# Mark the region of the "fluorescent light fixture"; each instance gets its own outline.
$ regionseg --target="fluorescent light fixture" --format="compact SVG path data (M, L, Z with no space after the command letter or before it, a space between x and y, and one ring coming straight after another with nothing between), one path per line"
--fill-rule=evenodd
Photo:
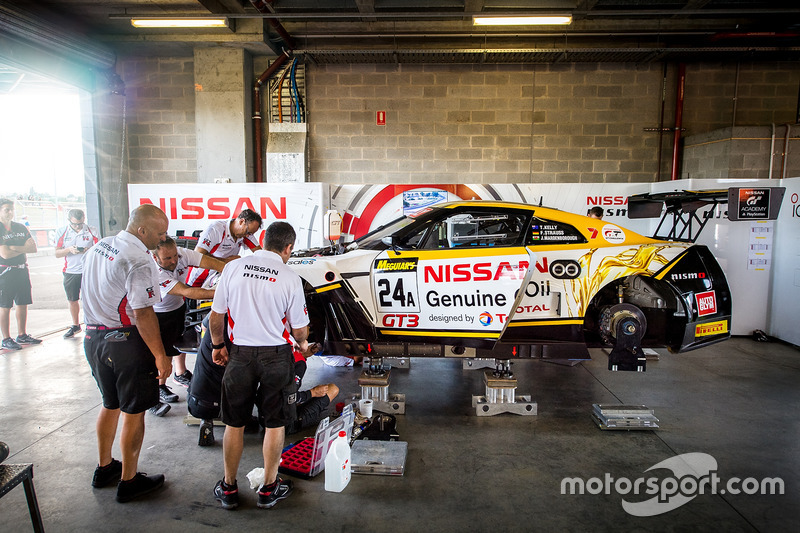
M473 24L479 26L496 25L501 26L536 25L567 25L572 23L572 15L515 15L517 16L501 15L494 16L490 15L473 15Z
M141 28L223 28L228 27L228 20L225 18L173 18L169 19L163 18L132 18L131 23L134 27Z

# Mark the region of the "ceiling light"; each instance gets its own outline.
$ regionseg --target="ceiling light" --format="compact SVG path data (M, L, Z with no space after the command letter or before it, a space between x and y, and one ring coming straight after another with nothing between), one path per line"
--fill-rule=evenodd
M135 27L140 28L223 28L228 27L228 20L225 18L173 18L169 19L163 18L133 18L130 23Z
M517 15L515 16L501 15L494 16L490 15L473 15L473 25L502 25L506 26L529 25L567 25L572 23L572 16L561 14L559 15Z

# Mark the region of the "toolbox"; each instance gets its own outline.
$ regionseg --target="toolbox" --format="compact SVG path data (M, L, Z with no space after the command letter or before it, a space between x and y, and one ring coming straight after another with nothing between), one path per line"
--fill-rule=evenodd
M279 472L304 479L311 479L320 473L324 468L324 459L330 447L340 431L345 431L349 440L353 427L354 415L353 404L348 404L343 410L340 416L331 421L330 417L323 419L318 426L314 437L308 437L285 447L282 452Z

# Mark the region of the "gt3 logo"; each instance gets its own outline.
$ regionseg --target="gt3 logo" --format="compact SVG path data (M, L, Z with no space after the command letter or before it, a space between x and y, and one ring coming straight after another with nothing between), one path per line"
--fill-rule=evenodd
M698 316L702 316L717 313L715 295L714 291L709 291L702 293L697 293L696 296Z
M549 270L550 274L557 279L574 279L580 276L581 270L580 264L573 260L558 260L551 262Z
M418 327L419 317L418 315L410 314L386 314L383 318L383 325L387 327Z

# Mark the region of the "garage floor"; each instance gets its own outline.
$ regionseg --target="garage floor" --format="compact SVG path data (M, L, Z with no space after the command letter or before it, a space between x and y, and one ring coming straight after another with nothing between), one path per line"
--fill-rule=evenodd
M149 415L139 470L167 475L166 489L127 505L114 502L115 489L92 489L90 483L96 460L94 425L101 399L83 356L81 339L62 340L60 333L46 337L43 345L0 355L0 437L13 451L6 463L34 463L35 484L46 531L130 531L148 527L154 531L226 531L267 527L273 531L582 531L612 530L683 531L799 531L800 523L800 354L795 347L740 338L684 355L661 354L659 361L649 361L646 374L607 372L605 355L594 351L594 360L573 366L526 360L513 365L520 382L518 394L531 394L538 403L539 416L476 417L470 396L483 393L482 370L463 370L461 360L412 359L411 368L394 370L391 392L407 394L406 415L397 417L399 434L409 445L404 477L356 475L342 494L324 492L324 473L312 480L295 480L295 494L268 511L255 508L255 494L244 489L246 472L260 464L260 435L246 435L245 450L239 474L242 504L235 512L220 509L211 492L222 473L221 428L217 429L217 446L210 448L197 447L198 428L184 426L185 390L169 382L182 398L163 419ZM715 458L721 487L733 478L755 478L742 486L753 490L763 478L782 478L785 495L703 494L691 499L692 479L681 478L688 493L684 506L674 497L648 509L651 516L636 517L623 510L622 499L637 503L655 497L651 494L623 494L638 478L652 478L669 489L671 472L662 468L646 473L656 463L693 451ZM661 421L659 431L600 431L590 419L592 403L647 404ZM0 531L30 531L30 523L22 487L0 498ZM357 391L358 369L324 367L311 363L305 386L334 380L347 398ZM581 478L595 494L560 494L564 477ZM611 476L608 494L599 483Z

